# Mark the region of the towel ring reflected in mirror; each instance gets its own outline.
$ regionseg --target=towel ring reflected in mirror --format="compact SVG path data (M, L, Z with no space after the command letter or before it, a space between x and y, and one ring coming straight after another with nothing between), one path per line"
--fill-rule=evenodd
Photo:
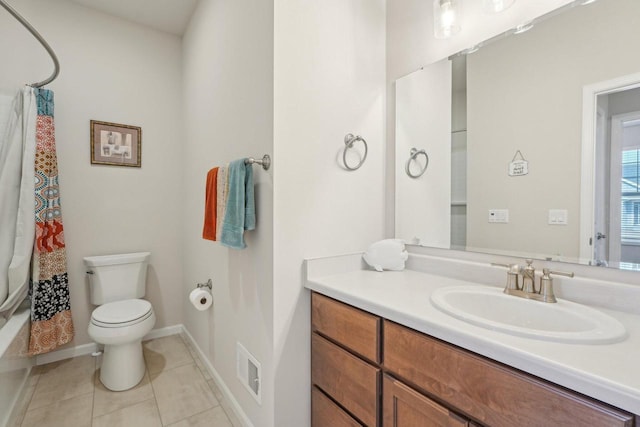
M406 173L409 177L414 179L418 178L424 174L429 164L429 157L425 150L423 149L418 150L417 148L413 147L410 151L410 156L406 163L405 168ZM426 160L425 164L417 174L412 173L410 167L412 161L417 161L417 157L423 154Z
M368 153L368 147L366 142L364 138L358 135L354 135L349 132L344 139L345 147L343 151L343 162L344 166L347 170L352 171L359 169L365 161ZM346 159L347 155L347 151L352 148L357 141L361 141L363 144L365 149L364 154L358 164L354 166L349 166Z

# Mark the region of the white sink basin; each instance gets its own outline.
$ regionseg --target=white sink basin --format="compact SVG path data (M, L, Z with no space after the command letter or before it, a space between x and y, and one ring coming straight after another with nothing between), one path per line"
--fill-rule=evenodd
M617 320L593 308L564 300L560 300L556 303L545 303L521 298L503 293L501 288L477 286L439 288L432 293L431 302L435 307L452 316L475 325L519 336L566 343L591 344L600 344L617 342L625 339L627 335L625 327Z

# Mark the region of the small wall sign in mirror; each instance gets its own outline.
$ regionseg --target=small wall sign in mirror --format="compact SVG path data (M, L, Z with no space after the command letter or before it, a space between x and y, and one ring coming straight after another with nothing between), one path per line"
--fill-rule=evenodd
M91 164L97 164L118 166L141 167L141 127L91 120L90 125Z
M528 174L528 161L525 159L520 150L518 150L509 165L509 176L523 176Z

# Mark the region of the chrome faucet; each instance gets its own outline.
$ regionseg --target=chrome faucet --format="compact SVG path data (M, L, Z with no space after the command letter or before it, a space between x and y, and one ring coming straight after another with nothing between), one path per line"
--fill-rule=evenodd
M553 289L553 279L550 274L560 275L568 277L574 277L574 272L553 271L547 268L543 268L543 274L540 278L540 285L537 290L535 286L535 270L532 259L526 259L527 266L524 269L516 264L507 264L491 263L492 266L507 267L507 282L503 292L507 294L520 297L548 303L556 303L557 301ZM522 275L522 285L519 284L519 275Z

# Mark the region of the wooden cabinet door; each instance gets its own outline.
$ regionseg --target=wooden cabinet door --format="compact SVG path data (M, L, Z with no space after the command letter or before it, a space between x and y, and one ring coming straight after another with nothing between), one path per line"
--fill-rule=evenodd
M359 423L326 396L324 393L314 386L312 390L312 418L311 423L312 427L361 427L363 426Z
M468 427L469 425L467 421L423 395L410 388L399 381L385 374L383 381L383 427Z
M378 423L380 370L355 356L319 335L313 332L312 337L312 358L311 362L312 378L312 383L341 405L363 424L370 427L376 427Z
M489 426L498 427L530 426L551 427L632 427L634 423L633 416L625 412L505 366L389 321L384 322L384 365L388 371L432 395L437 396L457 410Z
M362 357L377 364L381 362L380 357L380 340L381 318L314 292L312 296L312 330L317 332L324 336L329 338Z

